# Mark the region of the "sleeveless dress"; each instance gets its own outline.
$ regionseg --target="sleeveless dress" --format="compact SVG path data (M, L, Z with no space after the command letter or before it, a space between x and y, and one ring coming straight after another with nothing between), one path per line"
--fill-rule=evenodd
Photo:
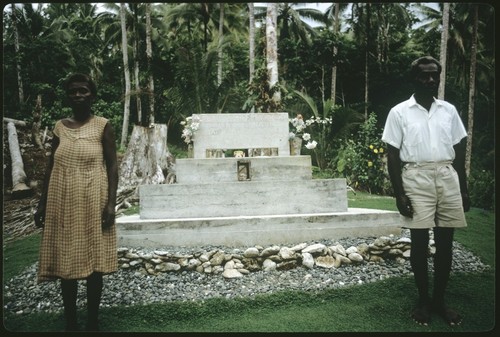
M40 250L38 273L38 282L54 280L59 278L70 279L84 279L94 272L110 273L116 271L118 266L116 240L116 229L114 225L104 231L101 227L101 220L102 212L107 202L108 188L107 174L103 155L102 138L107 119L94 115L86 124L76 129L67 128L60 120L56 123L53 133L61 140L54 154L54 165L50 176L47 199L45 226L43 232Z

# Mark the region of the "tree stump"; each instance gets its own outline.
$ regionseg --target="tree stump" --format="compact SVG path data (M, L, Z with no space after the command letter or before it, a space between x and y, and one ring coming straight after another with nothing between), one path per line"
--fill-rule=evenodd
M119 172L118 197L118 207L128 204L127 198L138 199L138 186L145 184L160 184L172 182L173 166L174 159L169 151L167 143L167 124L155 124L151 127L144 127L139 125L135 125L132 132L126 152L121 162Z
M31 188L26 185L27 176L24 170L24 166L19 144L16 127L13 122L8 122L7 127L9 147L11 157L12 179L12 183L13 187L12 192L12 197L16 199L22 198L30 196L32 192Z

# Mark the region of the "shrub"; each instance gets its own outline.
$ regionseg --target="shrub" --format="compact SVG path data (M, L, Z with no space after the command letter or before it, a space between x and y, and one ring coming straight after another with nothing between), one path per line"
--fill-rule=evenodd
M354 139L350 139L340 146L337 156L337 171L345 176L349 184L356 189L378 194L387 194L390 190L390 185L386 165L386 145L381 140L381 132L377 126L377 122L375 113L371 113L368 119L361 125L360 130Z
M485 209L489 210L494 209L495 195L495 180L494 175L491 171L475 169L472 169L469 178L468 184L469 194L471 201L471 206Z

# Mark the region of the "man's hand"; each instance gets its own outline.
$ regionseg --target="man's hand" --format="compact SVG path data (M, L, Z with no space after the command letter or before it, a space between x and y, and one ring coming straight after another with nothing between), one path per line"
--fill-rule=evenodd
M464 212L468 212L470 209L470 203L471 205L470 199L468 193L461 193L463 208Z
M398 197L397 196L396 201L397 207L401 215L411 218L413 217L413 208L412 208L410 199L405 195L404 196Z

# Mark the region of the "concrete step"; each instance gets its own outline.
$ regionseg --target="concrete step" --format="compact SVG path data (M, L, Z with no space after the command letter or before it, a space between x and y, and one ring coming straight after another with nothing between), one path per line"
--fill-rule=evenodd
M197 184L221 182L237 182L241 180L262 181L285 180L312 180L311 157L307 156L296 156L280 157L276 156L262 157L228 158L192 159L177 159L175 164L176 178L177 183L182 184ZM250 172L245 172L247 168Z
M120 246L135 247L150 247L157 248L173 246L199 247L209 245L222 245L228 247L243 247L256 245L291 244L315 240L328 239L335 240L347 237L358 237L400 234L404 219L398 212L358 208L350 208L345 212L284 215L236 216L220 217L209 217L174 219L144 219L137 215L124 216L117 218L118 241Z
M345 179L313 179L309 180L248 181L208 183L204 184L181 184L143 185L139 186L140 202L140 213L141 219L171 219L211 217L252 216L289 214L307 214L331 212L347 212L347 187Z

